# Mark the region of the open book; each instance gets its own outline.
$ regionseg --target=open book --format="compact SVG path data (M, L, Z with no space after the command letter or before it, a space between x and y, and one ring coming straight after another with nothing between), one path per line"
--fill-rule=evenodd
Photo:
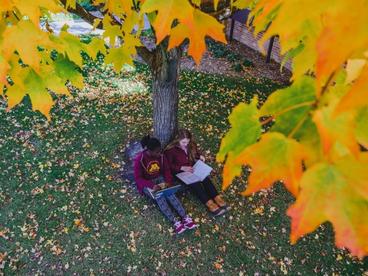
M174 186L169 187L156 191L152 190L154 189L148 188L147 189L148 191L150 196L152 199L156 199L164 195L166 196L169 195L176 193L181 187L181 185L176 185Z
M212 168L199 159L194 165L193 168L193 173L189 172L183 172L176 174L177 177L187 185L202 181L209 175L212 170Z

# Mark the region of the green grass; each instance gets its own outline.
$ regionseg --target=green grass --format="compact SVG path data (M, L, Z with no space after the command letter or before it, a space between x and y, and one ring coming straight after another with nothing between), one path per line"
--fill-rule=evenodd
M224 195L234 209L222 218L212 219L201 204L189 194L182 195L183 203L192 216L199 220L200 228L194 232L186 232L183 236L175 237L170 230L170 225L153 205L137 194L134 184L119 179L119 171L123 157L124 146L128 140L139 138L151 129L150 77L147 68L139 65L137 71L128 71L116 77L109 68L89 64L85 69L87 89L73 99L60 98L52 111L52 121L48 122L39 114L31 111L28 99L10 112L6 112L4 104L0 106L0 243L0 253L6 254L3 270L4 274L85 274L89 273L100 274L157 274L166 272L170 275L196 274L203 275L224 273L228 275L278 274L305 275L362 275L368 264L349 257L347 252L334 248L333 231L329 224L323 225L315 232L302 239L294 247L289 244L290 221L284 213L293 199L280 184L268 192L259 193L253 197L244 198L237 194L245 188L246 177L239 178ZM217 172L222 169L213 161L221 138L229 127L226 117L239 101L248 101L257 93L261 102L277 87L268 81L236 79L190 72L183 72L180 79L180 123L194 132L201 147ZM213 179L219 187L221 179L219 175ZM125 93L130 80L133 88ZM78 219L82 220L79 228L74 221ZM96 91L92 96L88 96L91 91Z

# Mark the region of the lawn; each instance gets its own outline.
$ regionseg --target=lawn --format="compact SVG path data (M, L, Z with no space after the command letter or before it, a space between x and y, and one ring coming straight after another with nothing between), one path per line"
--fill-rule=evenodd
M136 70L130 69L116 76L109 67L103 67L99 64L88 63L84 70L87 86L84 91L74 91L74 98L58 98L56 106L52 109L52 119L49 123L40 114L31 111L28 99L10 112L6 112L5 103L0 103L0 258L0 273L11 274L120 274L203 275L223 273L227 275L312 275L361 275L367 272L368 263L352 258L347 252L334 247L333 231L330 224L325 224L293 246L289 243L290 222L285 212L293 199L280 184L271 190L246 198L239 195L246 185L246 177L238 178L224 195L234 209L224 217L213 219L196 199L187 193L181 196L184 205L200 225L197 231L187 232L178 237L174 235L170 225L153 205L137 193L134 184L120 178L125 143L134 139L138 139L151 129L150 75L146 67L140 64ZM241 101L248 101L257 94L262 102L277 86L266 80L226 78L222 76L183 71L180 80L180 102L179 117L181 126L191 129L198 138L199 145L216 171L221 172L221 166L213 161L222 137L229 127L227 117L234 106ZM221 186L221 177L219 173L213 178L217 186Z

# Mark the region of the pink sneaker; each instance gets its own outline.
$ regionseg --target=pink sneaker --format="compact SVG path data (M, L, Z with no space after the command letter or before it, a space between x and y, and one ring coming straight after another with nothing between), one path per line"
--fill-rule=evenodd
M188 216L186 216L183 220L184 227L187 229L193 229L198 227L198 225L193 222L192 218L191 218Z
M178 221L176 222L175 222L174 226L176 234L180 234L184 232L186 229L186 228L182 222Z

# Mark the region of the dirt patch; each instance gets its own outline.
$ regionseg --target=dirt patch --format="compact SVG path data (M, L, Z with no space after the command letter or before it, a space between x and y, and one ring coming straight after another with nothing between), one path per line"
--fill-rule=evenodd
M287 83L291 76L291 72L286 68L280 69L280 64L279 64L272 60L270 63L266 63L266 58L258 52L236 41L233 41L226 45L232 52L236 53L254 64L253 66L244 68L243 71L238 71L234 69L234 62L230 61L225 58L216 58L209 50L205 53L199 66L196 65L191 57L183 57L181 63L181 68L215 74L222 74L228 76L236 77L266 78L279 83Z
M184 56L181 61L181 69L185 69L203 72L207 73L224 75L232 77L249 78L254 78L258 79L265 78L269 79L275 82L285 84L289 82L292 73L286 68L281 69L280 64L273 60L269 63L266 63L266 57L260 53L237 41L234 40L223 46L231 52L252 63L254 66L243 67L243 70L236 70L234 66L237 62L229 60L226 58L217 58L210 51L206 51L203 56L200 65L197 66L190 56ZM155 47L154 41L149 37L142 38L142 42L148 49L153 50ZM143 60L138 55L137 60L143 63Z

